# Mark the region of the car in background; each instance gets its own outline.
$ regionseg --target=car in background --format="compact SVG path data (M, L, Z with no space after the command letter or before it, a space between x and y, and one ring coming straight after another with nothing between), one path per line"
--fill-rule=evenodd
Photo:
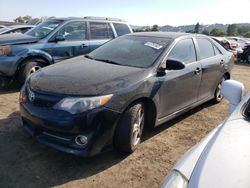
M233 36L229 36L225 38L228 38L226 39L234 40L238 43L238 47L244 49L245 46L250 45L250 40L249 40L246 38Z
M36 26L32 25L13 25L11 26L5 27L0 29L0 35L6 34L17 33L24 33L33 28L34 27Z
M234 63L232 53L228 52L220 45L207 36L201 35L182 33L154 32L146 32L125 35L110 41L85 56L80 56L42 69L30 75L20 93L20 110L24 128L40 142L61 151L82 156L92 156L115 147L122 152L131 153L139 146L144 126L155 127L211 99L214 103L218 103L222 100L221 89L222 81L230 78L230 72Z
M250 64L250 45L246 46L245 46L243 50L243 53L239 56L239 60L241 60L249 64Z
M123 20L111 18L93 17L86 17L84 18L56 18L48 19L35 27L24 34L19 33L0 35L0 80L2 77L2 86L7 79L12 81L16 79L20 84L23 84L26 78L32 73L41 68L72 57L88 53L111 39L115 38L122 35L127 34L132 32L130 26Z
M236 41L235 40L231 40L224 37L210 37L220 44L227 50L233 53L236 59L237 57L238 52L237 48L238 50L238 45Z
M250 158L250 92L243 97L244 87L242 83L232 80L228 80L222 83L222 93L226 99L230 101L229 112L232 114L227 118L216 128L211 132L200 142L183 155L183 156L175 165L169 174L163 182L160 188L170 188L174 187L183 188L220 188L224 187L229 188L249 188L250 182L249 176Z

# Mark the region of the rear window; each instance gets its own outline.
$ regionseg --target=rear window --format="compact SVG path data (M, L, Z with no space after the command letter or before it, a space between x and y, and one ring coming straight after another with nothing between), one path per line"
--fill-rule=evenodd
M197 40L196 38L199 47L200 53L201 60L202 59L204 59L209 58L215 56L214 53L214 48L211 42L206 39L198 38Z
M111 27L110 24L106 23L94 22L90 22L90 31L91 39L110 39L114 38L114 35Z
M132 32L130 30L128 26L129 25L119 23L113 23L113 25L115 29L118 36L124 35Z

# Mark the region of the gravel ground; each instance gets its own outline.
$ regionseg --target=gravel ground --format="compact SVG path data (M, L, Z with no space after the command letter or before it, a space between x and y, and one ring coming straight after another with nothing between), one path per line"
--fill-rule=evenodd
M182 154L198 142L227 116L227 103L224 99L222 103L215 105L206 103L171 121L158 127L152 131L145 131L144 140L136 151L132 154L128 156L123 156L115 151L108 152L95 157L86 159L73 156L56 151L38 143L29 137L20 126L21 124L18 106L18 92L13 89L9 89L0 92L0 187L37 187L102 187L142 187L149 188L158 187L165 176ZM242 65L235 65L233 72L233 79L239 80L245 84L247 90L250 90L250 66Z

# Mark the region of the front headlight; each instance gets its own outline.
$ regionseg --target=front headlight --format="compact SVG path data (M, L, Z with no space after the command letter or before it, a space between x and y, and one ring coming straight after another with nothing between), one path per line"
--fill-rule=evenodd
M173 170L166 178L163 183L162 182L161 188L187 188L188 182L188 180L179 172L175 170Z
M76 97L67 97L63 99L53 107L54 109L63 110L68 112L72 114L75 114L83 112L88 110L93 109L106 104L111 98L114 95L104 95L106 96L90 97L82 97L84 98Z
M9 54L11 50L10 46L0 46L0 55L8 55Z

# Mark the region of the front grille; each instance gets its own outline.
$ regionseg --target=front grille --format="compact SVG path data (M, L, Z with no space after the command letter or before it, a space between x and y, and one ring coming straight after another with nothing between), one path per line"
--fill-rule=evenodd
M50 94L46 94L41 92L38 92L33 90L28 87L27 88L27 95L29 102L30 102L35 106L47 108L53 107L55 104L61 100L61 98Z

